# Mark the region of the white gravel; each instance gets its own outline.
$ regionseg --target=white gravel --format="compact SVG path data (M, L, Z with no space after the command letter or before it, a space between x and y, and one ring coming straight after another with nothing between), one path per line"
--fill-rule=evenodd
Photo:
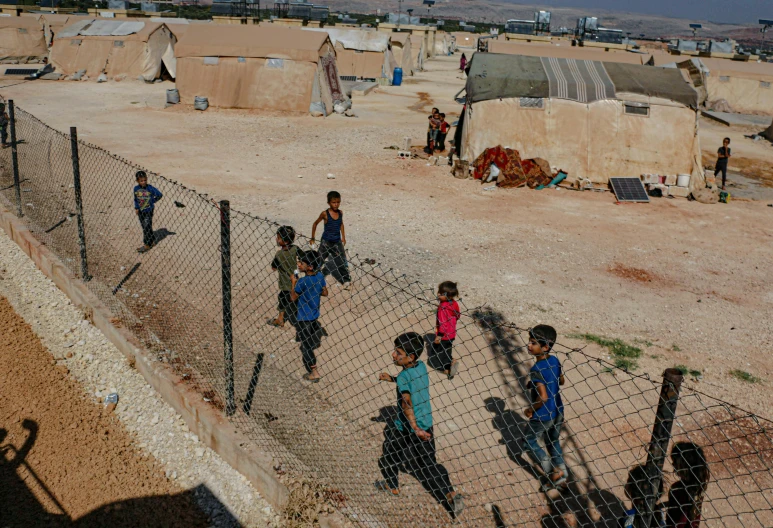
M0 295L6 297L19 315L26 320L58 362L67 365L71 376L81 383L85 392L99 402L107 395L116 391L120 399L115 411L123 424L135 437L135 446L154 456L166 469L166 476L186 490L204 484L218 500L205 496L195 496L202 509L209 515L212 526L220 527L241 526L257 527L280 526L279 516L245 478L219 457L215 452L201 444L172 407L166 404L138 372L129 366L128 360L84 316L56 286L37 269L33 263L7 236L4 231L0 231Z

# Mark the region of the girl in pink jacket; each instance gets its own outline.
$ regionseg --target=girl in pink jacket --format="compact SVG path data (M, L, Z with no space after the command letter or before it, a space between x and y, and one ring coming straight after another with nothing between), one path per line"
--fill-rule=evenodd
M456 337L456 328L460 313L459 306L456 300L458 293L457 283L445 281L438 286L437 298L439 302L436 321L436 336L434 340L434 353L438 361L450 381L458 372L458 361L452 358L453 343Z

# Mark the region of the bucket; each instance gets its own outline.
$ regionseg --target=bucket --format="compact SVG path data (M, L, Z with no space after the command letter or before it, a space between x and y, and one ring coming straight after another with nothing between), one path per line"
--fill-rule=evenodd
M208 107L208 101L207 97L195 96L194 103L194 109L203 111L207 109Z
M166 100L167 104L178 104L180 101L179 91L176 89L166 89Z
M403 72L402 68L398 67L394 69L393 78L393 86L400 86L402 82Z
M678 174L677 177L677 186L685 188L689 187L691 178L689 174Z

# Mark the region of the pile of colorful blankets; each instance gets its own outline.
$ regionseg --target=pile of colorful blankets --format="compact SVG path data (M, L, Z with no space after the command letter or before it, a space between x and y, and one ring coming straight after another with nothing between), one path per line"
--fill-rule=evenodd
M496 180L496 186L501 187L519 187L525 185L531 188L535 188L541 185L546 186L551 182L554 176L548 162L542 158L526 159L521 159L519 152L513 149L496 146L485 150L474 162L474 178L486 183L490 180L492 164L496 165L500 172Z

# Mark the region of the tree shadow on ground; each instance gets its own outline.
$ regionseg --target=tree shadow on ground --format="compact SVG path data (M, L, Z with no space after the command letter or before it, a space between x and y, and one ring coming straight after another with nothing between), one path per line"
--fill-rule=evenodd
M39 428L37 423L31 420L23 420L22 425L29 433L20 448L6 442L7 430L0 427L0 511L0 526L11 528L25 528L33 526L95 528L107 527L132 528L139 526L153 528L180 527L206 527L210 525L209 519L216 519L217 526L240 527L240 523L205 485L174 494L140 497L105 504L76 519L70 516L43 479L26 460L37 439ZM95 475L93 481L93 486L110 486ZM205 505L206 512L198 505ZM63 465L71 462L62 460Z
M617 525L617 521L625 510L622 500L612 493L600 488L590 464L572 432L571 424L565 422L562 432L562 444L565 454L569 453L579 461L567 465L567 485L559 490L552 490L542 495L550 512L542 517L541 526L545 528L582 527L598 528ZM529 371L534 362L526 350L526 343L517 331L507 326L507 321L500 313L487 309L474 311L473 316L487 341L493 357L500 367L501 382L511 398L520 397L530 402ZM504 445L510 458L533 477L539 479L542 472L527 458L525 436L529 421L516 411L507 409L507 401L493 396L484 400L487 410L493 414L492 425L502 436L500 443ZM494 522L507 524L502 511L497 507ZM578 482L576 477L580 468L587 477Z

